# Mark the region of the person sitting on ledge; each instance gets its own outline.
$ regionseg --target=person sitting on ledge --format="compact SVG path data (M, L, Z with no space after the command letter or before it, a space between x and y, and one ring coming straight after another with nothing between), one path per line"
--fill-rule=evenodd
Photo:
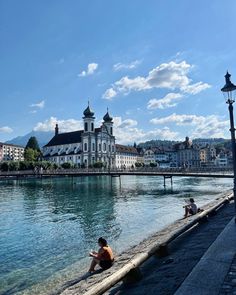
M104 238L100 237L98 240L98 244L100 247L98 251L99 252L91 251L89 254L89 256L93 257L93 259L90 266L89 271L91 273L95 271L95 267L97 264L104 270L108 269L113 265L114 259L113 253L111 248L108 246L107 242Z
M198 211L197 204L196 206L195 202L193 198L190 198L188 202L190 203L186 205L182 208L185 208L185 213L184 218L188 217L190 215L195 215Z

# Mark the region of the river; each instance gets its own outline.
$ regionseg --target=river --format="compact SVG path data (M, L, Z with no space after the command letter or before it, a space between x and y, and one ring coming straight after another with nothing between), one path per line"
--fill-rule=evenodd
M92 249L97 249L97 237L104 236L117 254L138 243L148 236L177 219L183 216L184 199L194 196L196 203L200 206L215 198L217 194L232 188L232 179L194 178L187 177L174 179L172 189L168 179L166 189L163 188L163 177L147 176L121 176L121 186L118 178L111 178L107 176L64 178L41 180L13 181L0 181L0 294L4 295L17 294L47 294L64 282L74 278L87 270L90 260L87 253Z

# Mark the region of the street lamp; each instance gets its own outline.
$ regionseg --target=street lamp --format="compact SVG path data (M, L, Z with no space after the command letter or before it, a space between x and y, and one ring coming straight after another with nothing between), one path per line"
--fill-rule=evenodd
M231 139L232 147L233 162L234 180L234 186L233 190L234 198L235 214L236 212L236 152L235 133L234 123L233 110L233 103L235 102L236 88L236 87L230 80L231 75L227 72L225 76L225 85L221 90L223 93L226 100L226 103L229 105L228 110L229 108L230 124ZM236 216L235 218L235 223L236 221Z

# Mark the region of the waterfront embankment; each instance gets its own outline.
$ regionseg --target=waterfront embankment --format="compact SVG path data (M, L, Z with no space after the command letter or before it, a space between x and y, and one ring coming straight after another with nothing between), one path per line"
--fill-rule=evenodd
M56 292L64 295L81 294L102 294L101 289L106 284L113 280L121 274L123 268L123 274L125 267L128 271L133 262L133 267L137 266L134 261L144 258L141 264L140 273L144 278L138 283L128 286L119 284L105 294L156 294L157 290L159 294L173 294L194 266L200 259L206 250L219 234L230 219L232 215L232 206L230 204L219 210L217 215L210 217L209 222L201 223L203 217L206 222L205 215L213 215L209 213L223 202L231 194L227 192L205 206L204 207L204 212L196 216L183 220L179 220L145 240L138 245L131 248L117 257L115 265L109 270L102 273L97 273L84 279L79 278L69 283ZM164 258L157 258L151 255L155 253L155 245L157 250L165 241L169 241L169 247L170 255ZM178 236L182 228L185 228L182 233L181 238L173 240L174 237ZM149 260L145 261L148 256L152 256ZM186 230L191 227L191 230Z

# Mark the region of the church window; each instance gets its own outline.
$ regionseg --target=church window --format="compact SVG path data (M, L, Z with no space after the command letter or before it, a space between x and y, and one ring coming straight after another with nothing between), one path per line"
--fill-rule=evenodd
M99 144L99 151L101 151L101 144Z
M89 123L85 122L84 128L87 133L88 130L88 124Z
M93 133L94 129L94 123L92 121L91 126L91 130Z
M92 150L95 151L95 143L92 143Z
M84 151L87 151L87 143L84 143Z
M106 143L104 143L103 146L103 150L106 151Z
M113 128L111 127L110 127L110 132L111 136L113 132Z

